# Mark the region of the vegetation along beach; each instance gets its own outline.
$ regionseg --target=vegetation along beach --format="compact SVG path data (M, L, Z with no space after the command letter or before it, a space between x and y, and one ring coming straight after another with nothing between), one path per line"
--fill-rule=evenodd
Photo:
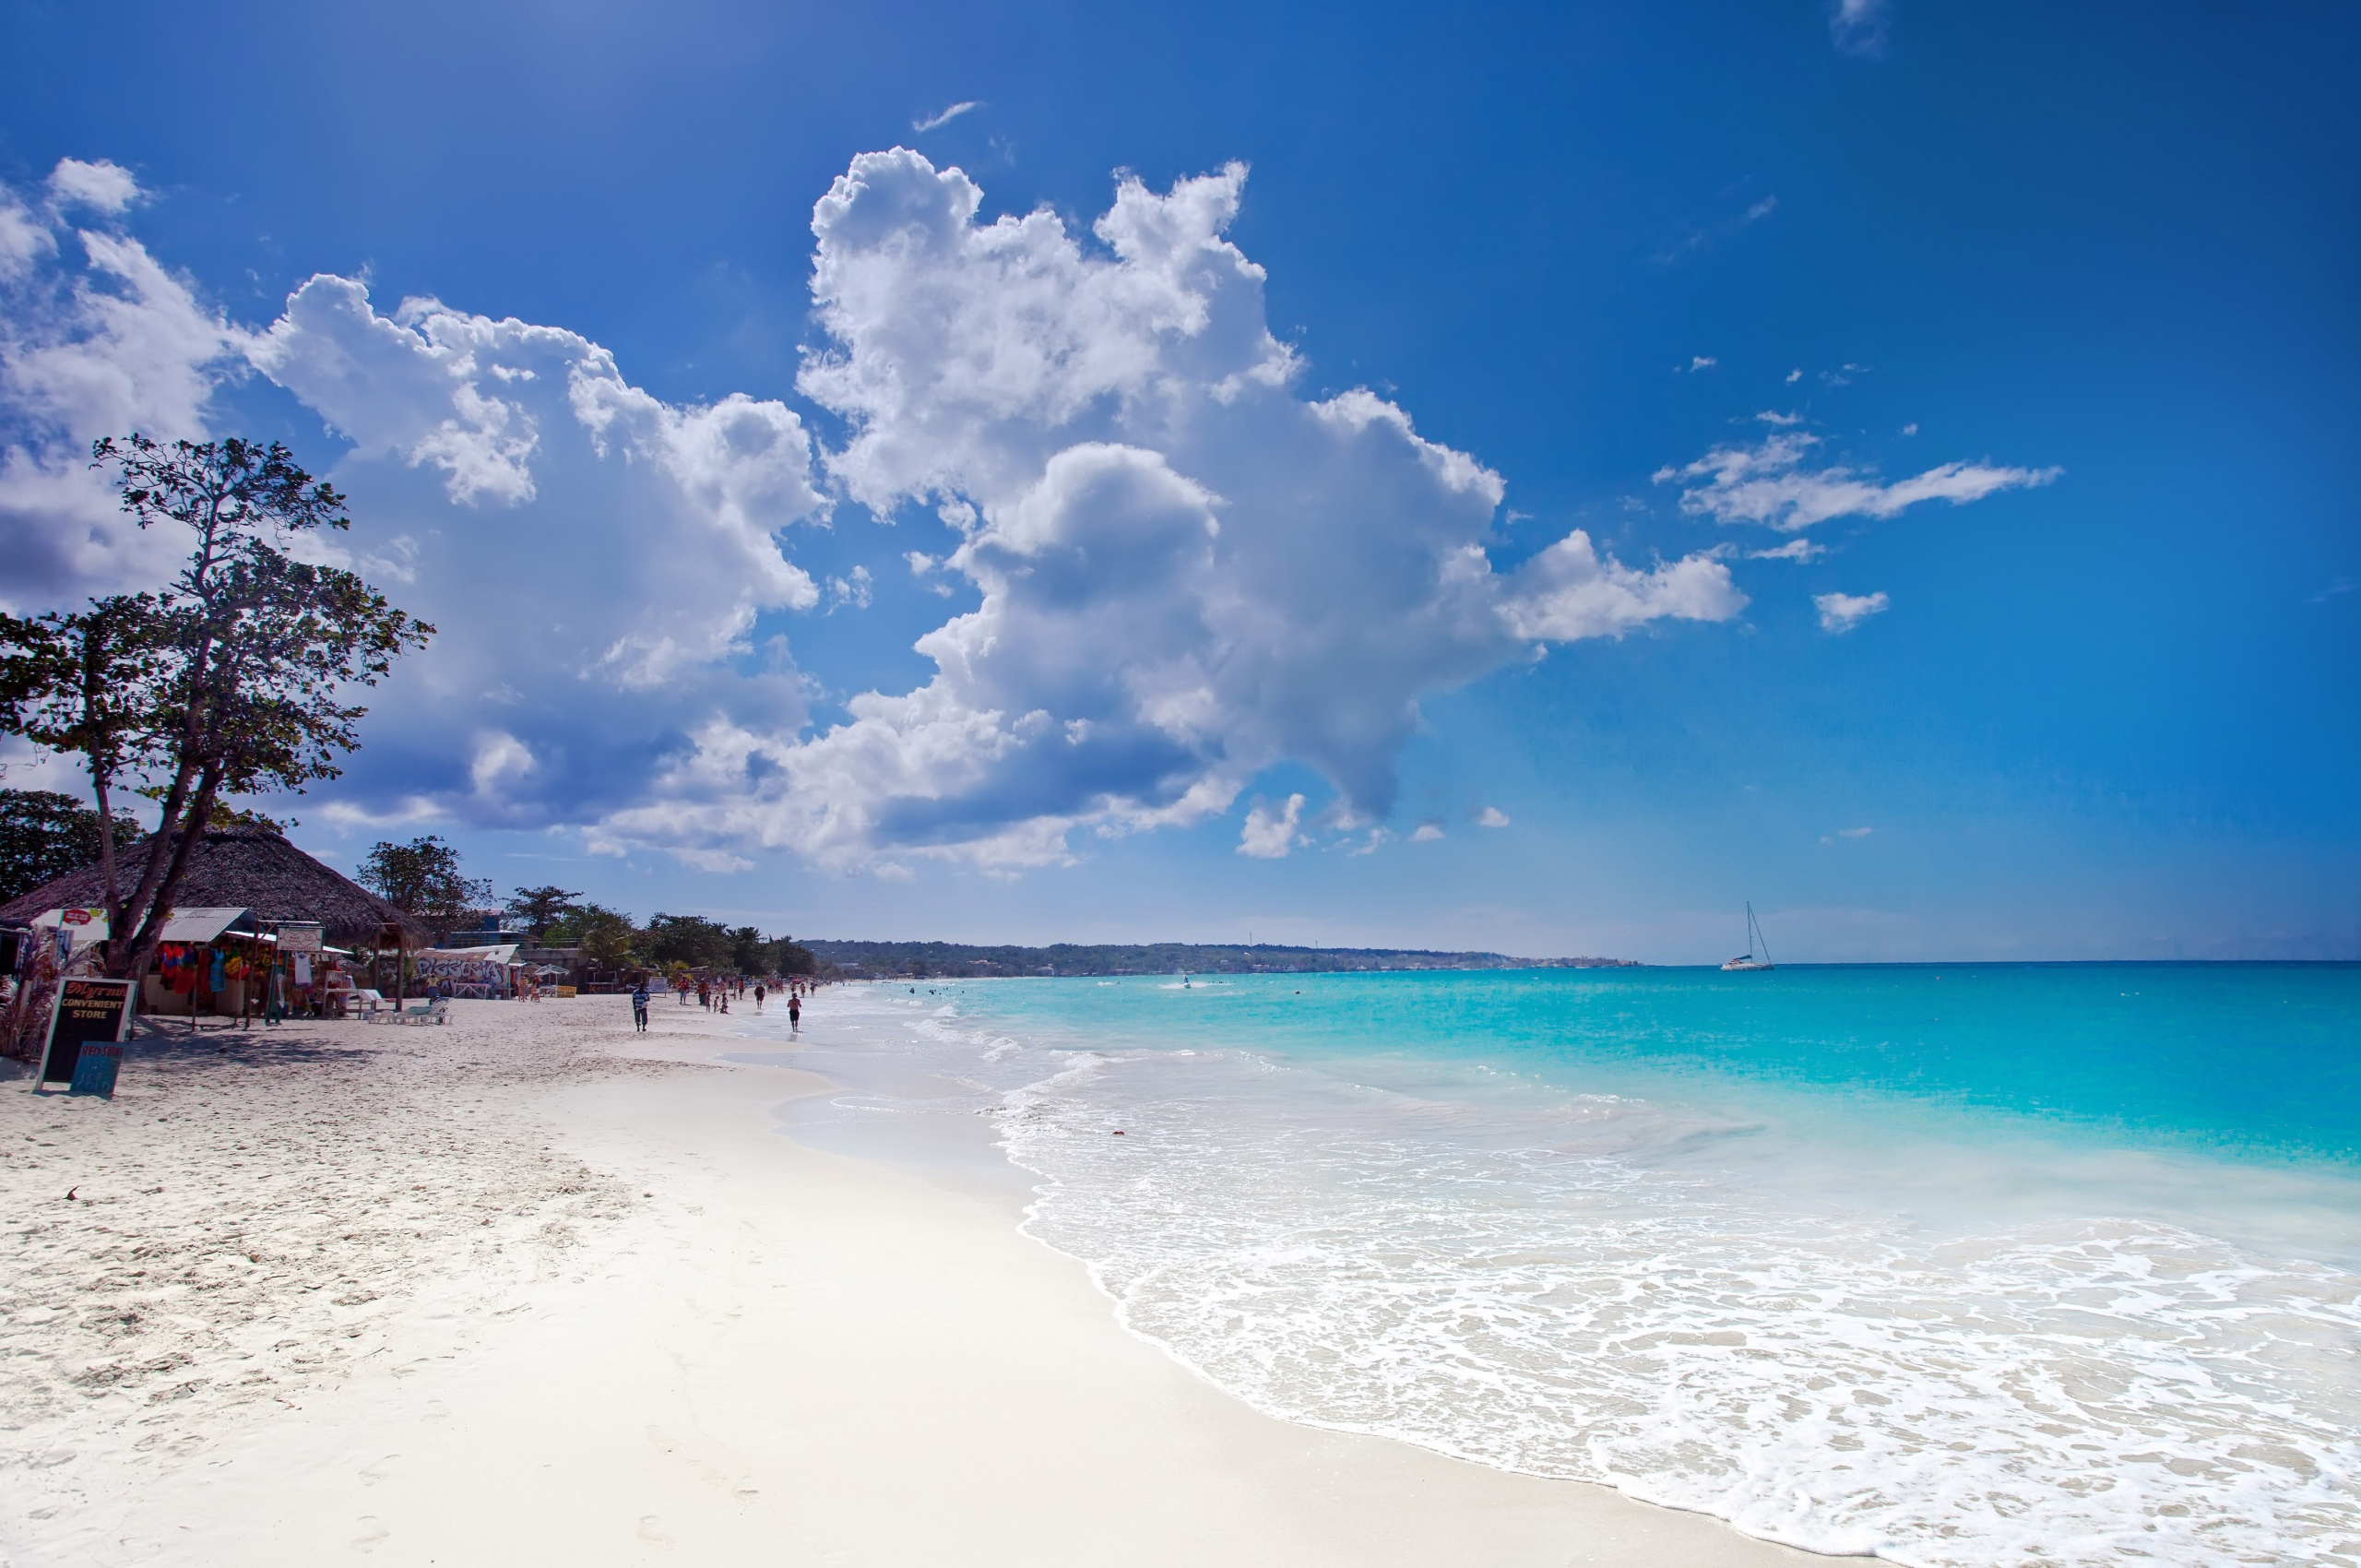
M1815 0L1136 6L768 4L67 6L0 3L0 1568L844 1564L883 1568L1721 1568L1869 1558L1916 1568L2361 1568L2361 531L2354 527L2361 10Z

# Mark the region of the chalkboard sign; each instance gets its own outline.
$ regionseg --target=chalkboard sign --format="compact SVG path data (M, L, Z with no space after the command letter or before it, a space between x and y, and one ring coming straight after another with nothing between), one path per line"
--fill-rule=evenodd
M125 1036L131 1015L133 986L129 980L72 976L60 981L38 1085L74 1082L84 1045L119 1042Z
M114 1043L85 1043L80 1049L68 1090L69 1096L96 1095L111 1100L114 1092L122 1056L122 1046Z

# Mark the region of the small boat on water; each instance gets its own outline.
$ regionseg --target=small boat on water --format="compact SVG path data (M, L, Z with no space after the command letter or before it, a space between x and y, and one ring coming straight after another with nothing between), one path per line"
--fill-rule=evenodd
M1767 971L1775 968L1768 952L1767 941L1763 938L1749 900L1747 907L1747 921L1750 946L1746 954L1730 959L1720 967L1725 971ZM1762 956L1756 957L1757 946L1762 948Z

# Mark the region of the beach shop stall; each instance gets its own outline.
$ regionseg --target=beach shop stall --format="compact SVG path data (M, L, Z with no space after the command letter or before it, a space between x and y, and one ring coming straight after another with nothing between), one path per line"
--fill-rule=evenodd
M383 982L392 995L404 953L430 946L433 935L424 924L333 870L267 827L208 828L192 850L170 923L159 956L144 992L161 980L163 992L152 1009L144 995L142 1010L165 1016L267 1016L274 1011L309 1011L352 991L352 955L387 950ZM27 922L64 909L87 914L103 902L101 872L84 867L0 907L0 923ZM126 848L118 863L127 868L143 864L152 838ZM201 933L208 921L224 912L231 918L209 936ZM88 920L77 928L77 957L84 947ZM98 941L105 937L102 911L96 918Z
M254 910L205 908L175 911L165 926L154 962L143 986L142 1011L151 1016L232 1016L246 1022L293 1016L342 1016L346 1011L343 994L355 989L346 967L350 955L325 944L319 921L281 921L267 932Z
M59 964L67 969L95 962L99 944L106 941L110 931L103 908L68 906L50 909L31 915L28 922L39 939L53 942Z
M141 987L140 1012L152 1018L183 1017L193 1026L203 1017L249 1019L265 1009L270 971L276 967L275 938L263 931L254 911L246 907L202 906L176 909L163 927L154 962Z
M276 925L278 968L275 984L283 1005L291 1015L321 1017L353 1016L362 991L355 975L359 956L352 951L328 944L323 922L282 921Z
M106 935L104 911L85 907L63 907L31 912L20 926L14 926L5 998L0 1000L0 1054L22 1060L35 1060L47 1031L50 1010L64 977L88 973L96 968L99 944Z

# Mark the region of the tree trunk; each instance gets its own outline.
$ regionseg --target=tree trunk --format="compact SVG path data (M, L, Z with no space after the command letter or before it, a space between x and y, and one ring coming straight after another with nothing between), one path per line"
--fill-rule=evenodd
M220 779L219 766L208 766L174 845L169 865L150 901L141 909L138 929L123 958L120 977L137 982L143 980L185 874L191 856L202 837L217 797Z
M94 795L98 810L103 903L109 923L109 936L115 939L121 932L124 910L119 890L108 774L113 770L102 766L99 757L93 754L89 759Z
M186 804L189 782L198 770L185 760L175 771L138 885L124 902L123 925L131 928L151 906L157 890L187 835L180 829L182 808ZM145 973L134 974L132 967L133 941L128 929L122 943L112 943L108 968L113 978L141 979Z

